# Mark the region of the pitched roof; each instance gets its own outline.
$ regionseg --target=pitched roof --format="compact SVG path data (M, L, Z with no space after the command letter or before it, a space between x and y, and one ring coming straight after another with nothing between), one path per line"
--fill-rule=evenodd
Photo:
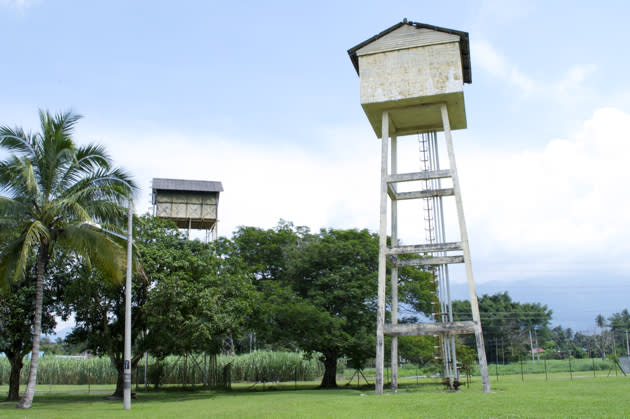
M221 182L215 181L189 180L176 179L158 178L153 178L152 183L152 187L153 191L159 190L180 191L210 192L222 192L223 188Z
M459 44L460 48L464 83L470 84L472 82L470 61L469 38L469 34L466 32L415 22L405 20L404 20L348 50L348 53L358 75L359 73L359 62L357 54L357 51L363 47L390 33L404 25L409 25L419 29L427 29L446 33L459 36L460 40Z

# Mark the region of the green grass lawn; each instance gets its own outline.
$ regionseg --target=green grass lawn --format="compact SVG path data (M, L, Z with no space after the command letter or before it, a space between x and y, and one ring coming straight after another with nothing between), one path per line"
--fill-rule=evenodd
M457 392L447 392L442 387L427 383L415 384L415 378L403 379L398 393L375 396L372 387L359 389L347 387L336 390L316 390L316 383L299 383L296 391L294 384L267 385L263 393L261 385L234 385L235 391L225 393L197 390L185 391L163 390L138 393L138 398L132 401L132 411L123 411L121 401L108 401L103 398L112 391L112 386L91 386L89 395L86 386L39 386L32 409L26 411L14 409L15 402L0 402L0 418L110 418L114 417L159 418L231 417L236 418L258 417L275 418L380 418L392 417L415 418L588 418L593 417L616 418L630 417L630 377L594 377L586 374L574 376L573 380L557 378L546 381L544 375L521 382L521 375L500 377L499 381L492 380L492 393L483 395L480 381L476 377L469 388L463 387ZM6 394L7 386L0 386L0 391Z

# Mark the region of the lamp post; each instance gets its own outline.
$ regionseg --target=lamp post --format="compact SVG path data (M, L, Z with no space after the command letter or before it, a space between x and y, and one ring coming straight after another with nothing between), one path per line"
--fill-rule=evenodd
M131 410L131 299L132 277L132 252L133 240L132 225L133 201L130 196L128 203L128 224L127 247L127 261L126 272L125 295L125 320L124 343L124 366L123 377L124 381L123 392L123 404L124 410Z
M85 224L108 233L127 241L127 260L125 290L125 312L124 335L124 354L123 377L123 406L125 410L131 410L131 300L132 278L132 265L133 233L132 228L133 206L133 201L131 197L128 198L128 227L127 236L118 233L104 228L98 224L91 222L85 222Z

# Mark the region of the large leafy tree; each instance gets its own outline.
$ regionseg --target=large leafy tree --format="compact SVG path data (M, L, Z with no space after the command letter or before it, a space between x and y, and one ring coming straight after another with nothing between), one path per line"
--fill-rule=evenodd
M143 227L137 244L145 273L151 284L148 300L143 310L148 331L145 338L145 346L152 354L161 357L171 354L183 355L201 352L218 353L221 339L227 336L239 336L251 311L255 290L236 258L226 258L226 252L231 246L224 238L212 243L186 240L181 234L158 219L144 218L141 223Z
M294 293L288 286L285 280L289 262L289 252L299 244L309 232L308 227L294 227L293 223L280 220L277 226L272 229L264 229L248 226L241 226L234 232L231 249L227 249L231 265L240 264L243 271L247 273L250 281L258 292L253 295L252 310L250 314L245 317L246 327L252 335L256 337L257 346L273 349L282 349L288 344L279 340L277 336L277 328L270 320L277 306L291 297Z
M321 386L325 388L336 387L336 373L337 359L346 355L358 363L373 355L377 264L378 260L378 238L366 230L323 230L316 234L309 233L307 229L294 227L291 223L281 221L275 229L265 230L249 227L242 227L234 234L235 253L244 260L250 271L251 279L264 297L250 326L257 332L259 342L273 343L319 355L326 368Z
M365 230L349 230L325 229L313 235L306 227L295 227L292 223L281 220L276 228L266 230L253 227L241 227L234 234L234 254L243 261L250 274L250 278L263 297L256 305L249 327L256 332L259 345L303 350L311 354L318 354L325 367L321 388L336 387L336 372L337 360L344 355L357 367L361 367L366 360L374 356L374 349L378 251L378 237ZM431 276L417 269L401 269L399 277L400 299L414 314L430 312Z
M320 352L326 370L321 384L322 388L336 387L336 367L338 358L345 355L357 361L373 356L375 346L373 329L376 310L375 299L377 282L378 238L366 230L342 230L328 229L306 237L302 244L290 253L287 278L297 297L292 303L282 306L280 313L285 315L279 318L283 330L291 332L304 350Z
M134 186L129 176L123 171L115 167L102 146L96 145L78 146L73 139L73 131L80 117L72 112L53 114L40 110L41 132L29 133L20 128L0 127L0 147L10 154L0 164L0 228L18 232L3 244L0 253L0 282L6 291L10 283L20 282L24 277L29 256L35 255L35 288L32 336L32 354L27 385L24 395L18 404L19 408L30 408L34 396L41 338L44 279L48 274L49 260L60 249L64 249L70 254L75 254L87 263L101 269L106 277L116 281L121 280L124 261L124 248L96 224L115 230L126 213L124 206Z

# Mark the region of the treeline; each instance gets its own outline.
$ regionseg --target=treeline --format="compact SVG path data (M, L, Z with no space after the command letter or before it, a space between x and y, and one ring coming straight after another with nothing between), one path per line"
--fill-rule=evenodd
M329 229L316 232L282 221L273 230L241 226L230 240L222 238L212 243L189 240L170 223L150 216L134 219L135 255L132 296L132 368L136 367L145 351L160 360L172 355L207 353L235 354L260 349L298 351L317 358L325 366L321 387L336 387L337 362L344 356L353 366L360 367L373 357L375 342L373 331L376 307L376 279L378 255L378 237L366 230L345 230ZM61 345L44 340L42 347L52 353L67 350L109 357L119 376L115 395L122 394L124 306L124 290L122 285L111 281L100 271L94 270L86 260L74 254L53 253L44 280L43 331L53 331L55 314L65 319L73 315L77 324ZM30 350L33 305L32 270L27 270L24 281L11 285L10 297L1 301L0 325L3 329L0 350L6 353L12 366L12 376L19 377L22 359ZM410 269L401 275L401 294L418 307L425 301L430 301L429 276L422 271Z
M478 298L487 357L489 362L503 363L512 362L528 358L565 359L569 357L580 358L600 358L613 357L624 354L630 355L628 341L628 332L630 328L630 315L626 309L609 317L607 322L600 314L594 320L594 326L597 326L599 333L589 335L560 326L550 327L553 311L541 303L520 303L512 300L507 292L485 295ZM454 317L458 320L470 320L470 301L453 301ZM474 339L468 337L462 342L471 347L475 347Z
M316 233L282 220L274 229L239 227L231 239L221 238L212 244L188 239L169 222L144 215L134 221L134 237L139 268L134 272L132 299L133 369L146 351L158 360L173 356L204 353L240 354L260 350L302 351L308 356L314 356L324 364L322 387L336 387L337 362L343 357L355 368L364 368L374 356L378 237L366 230L322 230ZM110 281L79 258L61 255L52 260L50 272L45 281L45 330L52 331L55 316L75 316L76 326L63 342L43 341L42 349L49 354L87 352L110 359L117 372L117 394L122 392L124 295L123 287ZM604 356L624 349L620 334L630 326L627 309L601 322L600 335L588 336L560 327L551 328L552 311L541 303L517 303L505 292L479 297L487 357L490 362L506 363L534 356L552 358ZM24 333L23 323L33 308L27 276L24 286L15 288L10 299L3 300L2 324L6 329L0 350L11 344L28 348L29 333ZM435 284L429 273L409 267L400 273L400 299L413 314L399 321L417 321L417 316L430 314ZM438 368L435 337L402 337L398 343L401 360L428 367L434 364ZM457 359L471 367L475 362L475 346L473 337L461 336ZM469 301L453 301L455 320L470 319ZM10 321L20 313L22 323Z

